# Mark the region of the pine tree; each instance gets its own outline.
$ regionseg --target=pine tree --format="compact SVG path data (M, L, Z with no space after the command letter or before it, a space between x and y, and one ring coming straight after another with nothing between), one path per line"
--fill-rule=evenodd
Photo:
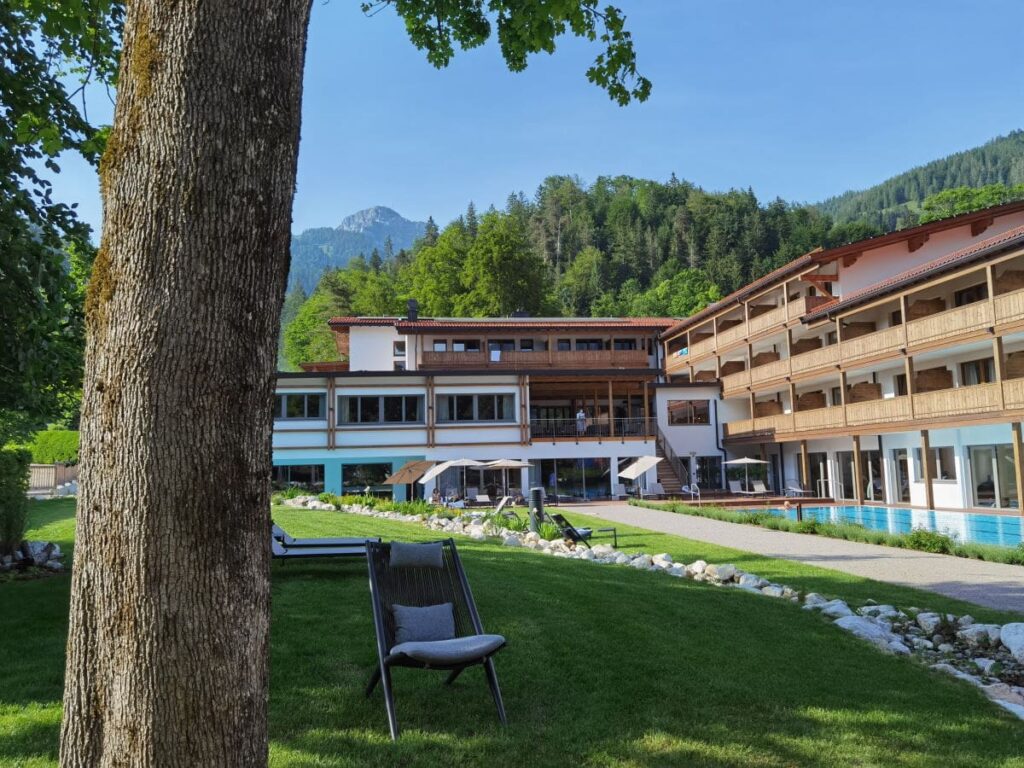
M436 244L439 234L438 228L432 216L429 216L425 226L423 240L426 245L429 246Z
M475 238L477 236L478 226L478 219L474 203L470 200L464 217L464 221L466 229L471 238Z

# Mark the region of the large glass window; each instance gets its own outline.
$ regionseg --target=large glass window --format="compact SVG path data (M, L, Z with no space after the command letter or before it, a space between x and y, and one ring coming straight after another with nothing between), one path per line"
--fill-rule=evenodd
M982 359L961 363L961 382L963 386L968 386L987 383L991 383L995 381L995 372L994 359L991 357Z
M391 465L382 463L369 463L367 464L345 464L342 468L342 476L343 492L347 494L391 495L392 487L382 482L391 474Z
M987 283L981 283L964 289L959 290L954 293L954 305L958 307L984 300L988 298L988 290Z
M710 423L710 415L709 400L669 400L667 404L668 417L670 425L705 425Z
M722 468L722 456L700 456L696 458L696 479L699 487L705 489L716 489L721 488Z
M456 352L480 352L480 341L477 339L454 339L452 342L452 350Z
M423 397L414 395L370 395L366 396L339 396L338 418L339 424L419 423L423 422Z
M604 348L604 344L602 340L598 339L577 339L575 345L576 351L599 351Z
M406 357L406 343L403 339L403 341L393 341L393 357Z
M324 466L319 464L310 465L274 466L272 473L272 487L276 490L282 490L291 487L295 487L310 491L320 492L324 491Z
M950 446L932 447L929 456L929 475L933 481L955 481L957 477L954 449ZM925 479L921 464L921 448L915 448L915 476L920 480Z
M809 475L810 474L808 490L819 496L825 497L834 494L830 489L828 470L828 454L825 452L810 452L808 455Z
M893 459L895 471L895 477L897 486L893 493L895 500L904 503L910 503L910 486L911 478L910 474L908 453L905 448L898 448L892 450L891 454Z
M513 339L493 339L488 341L488 351L514 351L516 347L515 340Z
M275 396L274 419L317 419L324 418L326 394L287 394Z
M614 350L622 351L637 350L637 344L636 339L614 339L613 344Z
M514 421L514 395L510 393L500 393L498 394L476 394L438 395L437 400L437 416L438 422Z
M1018 508L1019 500L1013 457L1012 445L1008 444L973 446L968 448L972 489L973 506L984 507Z

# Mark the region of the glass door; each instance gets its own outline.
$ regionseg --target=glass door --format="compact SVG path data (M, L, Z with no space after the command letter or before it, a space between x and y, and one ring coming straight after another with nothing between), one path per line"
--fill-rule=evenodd
M895 501L902 503L910 503L910 482L909 461L907 449L903 448L896 449L892 449L891 453L895 469L895 473L896 487L893 494Z

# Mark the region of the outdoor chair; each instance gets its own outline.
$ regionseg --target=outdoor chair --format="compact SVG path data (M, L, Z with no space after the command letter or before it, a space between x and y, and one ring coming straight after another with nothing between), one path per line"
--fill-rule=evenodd
M370 543L366 547L371 600L377 641L378 664L366 688L368 698L380 682L383 688L391 738L397 740L399 732L392 686L391 669L398 666L450 672L444 684L451 684L466 667L482 664L501 724L508 724L492 657L507 644L501 635L485 634L454 541L448 539L430 544Z
M512 503L514 497L510 496L504 496L500 501L495 510L495 514L504 516L509 517L503 513L506 506Z
M368 543L381 541L378 539L358 539L353 543L345 545L331 546L310 546L288 547L276 538L272 538L272 554L273 558L282 560L305 559L321 557L365 557Z
M754 480L751 484L753 489L752 493L758 495L762 495L764 496L771 495L771 491L766 487L763 481L758 480Z
M747 496L753 496L758 494L754 491L748 491L744 490L740 481L729 481L728 485L730 490L733 494Z
M691 501L695 498L699 503L700 499L700 490L697 484L693 483L694 484L682 486L681 493L690 497Z
M291 536L278 525L272 524L272 537L283 544L285 548L329 547L344 547L355 546L362 547L365 543L366 537L313 538L305 538L297 539Z
M641 498L665 498L665 492L663 486L657 482L650 483L646 489L641 488Z
M786 496L809 496L813 494L813 492L799 484L789 484L786 489Z
M577 544L582 544L588 548L590 548L589 540L593 537L594 530L589 528L577 528L570 523L562 514L556 513L549 516L551 521L559 528L563 537ZM611 533L613 540L613 546L617 548L617 529L613 527L600 528L595 530L599 533Z

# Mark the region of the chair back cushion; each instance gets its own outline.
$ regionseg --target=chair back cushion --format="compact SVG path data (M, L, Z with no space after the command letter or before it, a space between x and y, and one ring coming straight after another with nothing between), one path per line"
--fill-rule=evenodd
M455 627L453 606L452 602L443 604L417 607L394 604L392 608L395 622L395 639L397 644L409 642L421 642L453 639L455 635Z
M442 542L419 544L393 542L390 547L390 568L419 567L443 568Z

